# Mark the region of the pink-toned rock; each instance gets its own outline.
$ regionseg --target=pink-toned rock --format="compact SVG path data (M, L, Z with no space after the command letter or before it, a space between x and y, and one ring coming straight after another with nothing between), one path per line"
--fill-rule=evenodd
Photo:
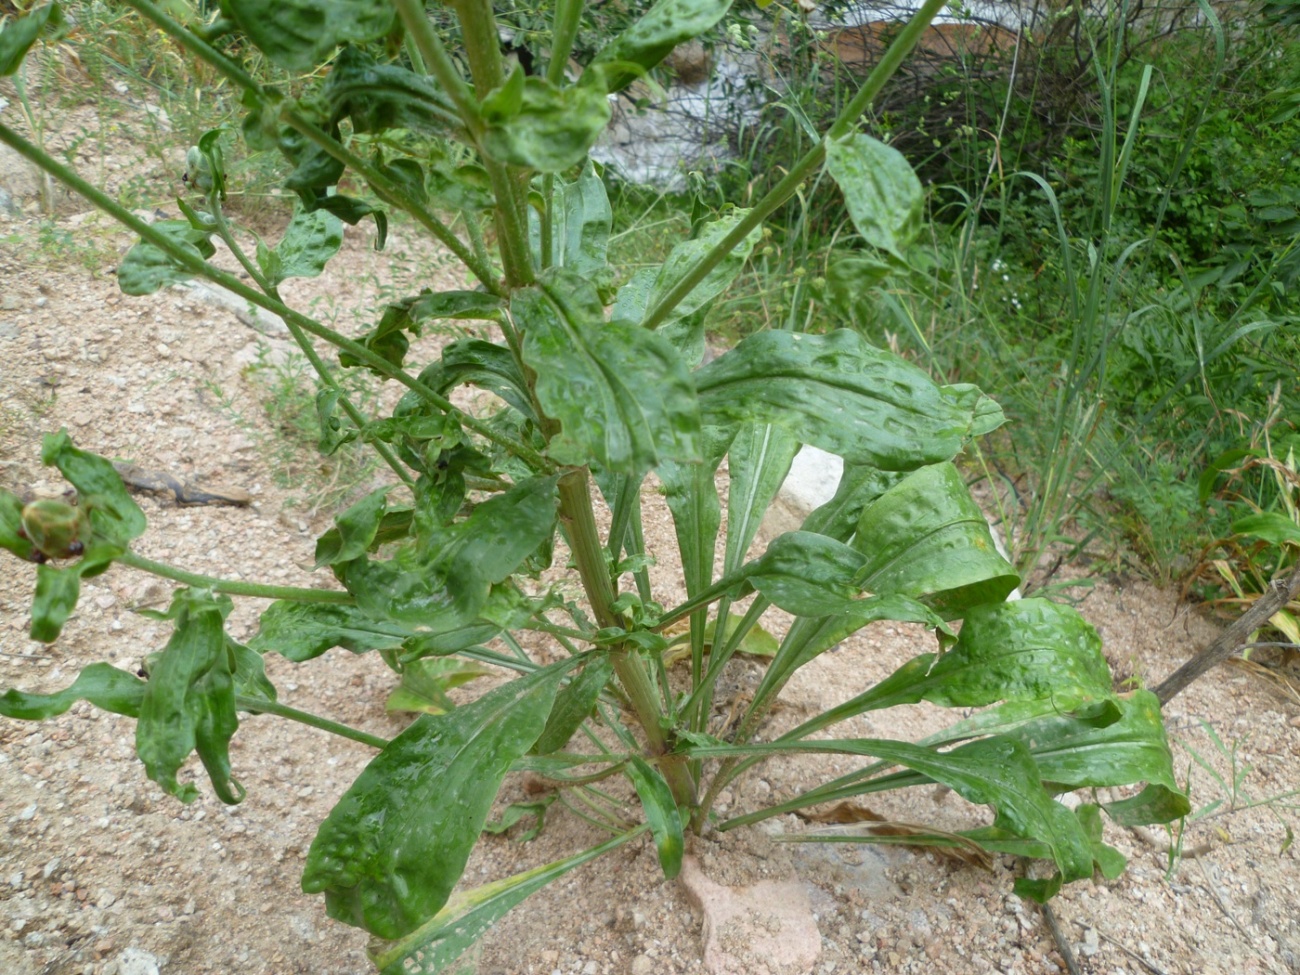
M705 876L696 858L688 856L684 859L679 879L688 895L703 915L704 962L711 975L809 975L820 955L821 939L806 891L799 880L763 881L751 887L733 888L720 885Z

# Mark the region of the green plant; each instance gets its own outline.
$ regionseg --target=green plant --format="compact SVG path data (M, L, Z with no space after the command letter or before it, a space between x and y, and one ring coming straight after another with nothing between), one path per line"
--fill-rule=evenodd
M189 30L147 0L128 3L246 94L245 140L284 152L301 205L276 245L238 232L222 207L227 174L221 130L206 133L189 152L184 219L147 225L4 124L0 139L142 236L117 271L122 290L137 295L201 274L283 319L317 375L322 450L356 440L371 445L396 479L347 508L317 543L316 560L343 588L299 589L194 575L131 551L147 524L107 461L75 448L64 431L47 437L42 455L79 491L78 554L35 544L19 497L0 492L0 547L37 564L31 634L52 641L75 608L81 580L119 565L183 582L166 614L174 633L141 677L97 663L57 694L0 694L0 715L38 720L82 700L137 719L137 750L151 779L185 802L198 790L177 773L195 751L222 801L242 800L227 749L241 716L279 715L366 743L379 752L321 826L308 856L303 889L324 893L330 915L375 934L374 962L386 973L442 970L499 916L549 880L648 832L668 878L677 874L689 835L733 828L805 805L936 782L994 810L993 824L963 832L962 842L1051 861L1051 876L1017 882L1022 895L1046 899L1065 882L1119 869L1123 860L1101 841L1099 805L1072 812L1053 797L1071 789L1148 784L1104 809L1119 823L1167 822L1186 813L1154 696L1114 693L1097 634L1071 609L1040 600L1003 601L1017 583L952 461L968 442L1002 424L1001 409L972 385L936 385L924 371L844 330L814 335L796 313L702 367L704 314L741 272L767 218L822 169L842 190L857 233L896 258L922 228L922 186L900 155L854 127L944 0L929 0L830 128L753 207L700 214L689 236L615 290L607 253L612 218L605 187L586 155L608 119L608 96L726 15L728 0L662 0L592 57L576 84L563 77L582 3L558 2L545 76L503 71L492 7L484 0L456 3L467 81L417 0L223 2L232 29L286 70L312 73L310 91L293 100L212 46L215 29ZM385 304L366 336L352 340L282 302L284 279L321 273L342 242L341 220L387 219L381 206L402 209L463 262L478 290L426 291ZM612 839L562 860L467 891L455 888L505 775L536 772L565 794L589 798L597 780L625 775L640 801L643 824L628 829L603 812ZM262 653L306 661L335 646L379 654L403 675L404 690L445 713L423 715L390 742L282 704L264 674ZM764 718L795 671L854 631L881 620L915 621L935 630L936 648L773 740L764 740ZM713 802L728 784L770 755L861 756L863 768L781 804L721 820ZM747 561L760 521L803 442L841 454L847 471L834 499ZM978 711L921 743L822 735L854 715L918 701ZM756 690L724 727L711 720L716 687L730 657L762 640L769 609L791 615ZM413 377L408 337L441 317L486 320L499 331L451 343ZM647 552L639 515L644 482L655 472L676 525L678 552ZM452 711L440 691L467 672L426 663L451 658L501 668L513 678ZM389 417L365 416L337 370L366 369L406 388ZM249 647L224 633L232 595L273 598ZM646 569L653 557L681 561L687 597L665 609ZM48 6L0 33L0 66L14 64L39 34ZM464 383L495 393L495 413L467 413L448 398ZM512 635L526 630L552 639L560 659L543 666ZM216 236L233 252L255 287L209 264ZM583 596L531 580L564 570L562 541ZM666 660L681 650L691 661L685 686L669 677ZM716 473L725 456L730 469L725 536ZM336 192L347 169L375 202ZM597 526L592 483L610 507L608 529ZM310 336L337 349L338 367L320 357ZM463 238L439 214L457 212Z
M1276 435L1272 429L1281 420L1276 409L1281 389L1275 390L1274 409L1252 436L1248 445L1230 450L1217 457L1204 472L1199 483L1199 503L1204 506L1212 501L1225 509L1223 520L1231 525L1231 534L1209 545L1194 576L1222 595L1212 600L1215 605L1231 607L1234 612L1246 610L1265 592L1271 579L1295 568L1300 547L1300 464L1297 459L1300 437L1293 432ZM1294 657L1300 650L1300 608L1294 601L1280 608L1269 620L1269 625L1283 636L1284 657ZM1258 641L1258 631L1248 641L1253 645Z

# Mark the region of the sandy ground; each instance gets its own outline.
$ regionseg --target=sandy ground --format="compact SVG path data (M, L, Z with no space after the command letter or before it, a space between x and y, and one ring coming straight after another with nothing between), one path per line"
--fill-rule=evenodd
M201 799L184 807L146 779L133 751L133 723L79 704L59 719L39 724L0 720L0 972L16 975L270 975L367 973L364 934L328 920L321 901L298 890L302 862L317 825L366 763L369 749L289 722L250 717L235 738L232 761L249 797L236 808L220 805L201 781ZM284 340L262 336L231 311L176 288L145 299L121 296L112 271L131 241L72 201L60 201L54 219L43 221L11 160L0 178L16 203L0 217L0 485L18 492L59 493L58 475L39 464L39 436L65 425L79 446L146 467L237 484L254 494L253 506L182 508L142 495L151 528L138 544L140 554L200 572L299 585L326 584L309 573L315 534L330 524L319 487L332 473L273 451L266 362L293 362ZM1164 837L1114 830L1107 838L1133 861L1121 880L1076 883L1054 902L1065 935L1087 974L1300 972L1300 873L1290 837L1298 822L1300 706L1255 675L1225 666L1172 702L1166 714L1180 780L1189 777L1197 819L1186 827L1180 858L1158 849ZM1055 973L1065 968L1040 912L1011 895L1012 863L998 860L991 871L904 849L781 843L805 825L788 818L758 829L698 841L694 850L710 878L730 886L795 876L807 891L823 943L815 972ZM576 872L525 903L490 934L474 959L483 975L702 973L699 917L678 884L663 882L650 844L633 845ZM26 638L33 572L5 554L0 559L0 686L49 691L67 685L82 666L102 659L130 668L165 642L168 628L131 610L165 604L172 584L120 567L86 583L79 608L56 643L46 646ZM1110 580L1088 591L1079 608L1100 630L1115 669L1153 685L1212 637L1214 628L1167 593L1138 582ZM370 227L349 230L345 252L323 279L288 287L293 300L355 333L377 294L452 281L398 226L387 253L373 253ZM383 711L395 678L378 659L337 651L299 667L270 654L267 667L285 702L391 737L406 720ZM772 731L846 698L926 647L923 633L889 623L872 628L818 659L792 681ZM555 805L538 840L486 837L465 874L475 884L585 848L600 838L594 828ZM755 808L852 767L843 759L769 762L724 799L731 810ZM891 818L961 829L988 817L949 794L926 791L885 797L871 806ZM913 738L939 726L935 711L919 706L855 721L852 732ZM648 497L647 532L662 582L678 587L667 514ZM249 637L264 602L241 599L229 625L236 639ZM125 156L105 160L91 147L72 151L75 163L138 176ZM179 172L152 171L164 212ZM285 464L301 465L286 488L275 477ZM503 801L521 797L522 783L508 781Z

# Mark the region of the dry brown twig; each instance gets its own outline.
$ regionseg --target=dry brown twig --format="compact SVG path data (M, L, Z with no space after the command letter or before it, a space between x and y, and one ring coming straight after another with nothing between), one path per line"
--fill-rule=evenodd
M1162 706L1211 668L1227 659L1249 641L1249 634L1261 627L1280 609L1300 593L1300 565L1297 565L1288 580L1274 579L1268 588L1243 615L1222 632L1211 644L1189 660L1154 690Z

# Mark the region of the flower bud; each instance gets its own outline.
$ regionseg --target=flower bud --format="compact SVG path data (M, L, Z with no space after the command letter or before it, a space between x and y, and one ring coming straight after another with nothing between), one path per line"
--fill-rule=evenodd
M24 506L21 517L24 534L33 545L47 557L58 559L75 558L83 553L85 545L91 538L91 528L85 513L79 508L54 499L41 499Z

